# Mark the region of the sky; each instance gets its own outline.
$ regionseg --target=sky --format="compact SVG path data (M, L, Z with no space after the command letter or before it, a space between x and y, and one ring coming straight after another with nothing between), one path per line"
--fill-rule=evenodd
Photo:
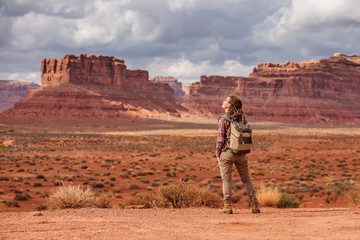
M298 62L307 60L328 58L337 52L360 55L360 5L359 0L183 0L0 0L0 80L19 80L40 83L41 74L40 70L42 58L61 59L67 54L109 55L124 59L128 69L143 69L149 71L149 76L171 76L184 83L199 81L201 75L242 76L246 77L259 62L283 63L287 61Z

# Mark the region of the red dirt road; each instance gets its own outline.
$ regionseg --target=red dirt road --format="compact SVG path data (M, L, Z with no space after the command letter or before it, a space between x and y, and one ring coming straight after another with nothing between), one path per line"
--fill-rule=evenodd
M240 239L342 239L359 239L360 233L360 210L345 208L321 209L283 209L263 208L261 214L251 214L249 209L235 209L234 215L227 215L219 214L217 209L199 208L189 209L133 209L129 210L115 209L85 209L49 211L45 211L42 216L30 216L29 212L12 212L0 213L0 239L128 239Z

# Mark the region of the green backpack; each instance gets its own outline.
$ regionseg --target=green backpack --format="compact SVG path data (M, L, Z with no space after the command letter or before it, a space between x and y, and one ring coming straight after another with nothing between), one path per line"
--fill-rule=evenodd
M243 116L241 122L232 120L231 120L226 114L221 117L230 122L231 128L230 144L229 145L231 151L236 154L241 154L241 155L249 153L251 149L252 145L252 131L250 126Z

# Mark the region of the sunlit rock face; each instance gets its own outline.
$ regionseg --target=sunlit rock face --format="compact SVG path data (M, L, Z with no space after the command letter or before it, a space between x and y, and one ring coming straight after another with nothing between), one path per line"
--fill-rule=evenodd
M15 104L14 108L3 112L1 115L29 117L80 118L112 118L116 117L129 118L147 117L150 112L178 115L181 110L187 110L175 102L174 91L168 84L166 84L149 81L148 71L136 69L127 69L123 59L119 59L111 56L99 56L80 54L79 56L71 55L65 55L63 59L43 59L41 65L41 89L31 92L26 99L20 101Z
M244 110L249 118L261 121L269 121L293 123L355 124L360 122L360 57L355 55L346 55L338 53L327 59L306 61L298 63L286 62L282 64L274 63L259 63L247 77L219 76L201 76L200 82L193 83L190 89L189 103L192 108L209 115L217 115L222 114L221 103L229 94L234 93L242 98L244 103Z

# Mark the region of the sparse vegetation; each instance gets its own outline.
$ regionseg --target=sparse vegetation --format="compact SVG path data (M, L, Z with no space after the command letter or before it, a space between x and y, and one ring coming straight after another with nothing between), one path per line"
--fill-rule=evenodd
M261 205L265 207L275 207L281 197L281 194L279 189L277 186L261 184L257 189L257 198Z
M298 208L301 202L299 199L289 194L285 193L283 193L278 201L275 206L277 207L275 208Z
M148 208L163 207L165 207L165 203L163 199L156 194L152 193L139 193L134 196L132 196L128 198L127 197L124 204L125 206L134 205L143 205Z
M179 208L199 206L216 207L218 206L220 198L213 192L208 190L202 189L190 182L184 183L183 181L178 183L172 184L168 186L164 186L160 187L159 191L162 197L168 202L175 208Z
M16 129L16 134L6 133L0 136L0 179L1 185L0 196L10 196L10 200L19 202L24 211L34 204L42 205L50 195L47 188L54 185L61 188L62 182L89 185L100 194L110 192L114 193L116 205L121 204L130 196L134 197L138 194L149 193L161 197L160 188L169 187L181 180L185 182L191 182L200 189L214 192L220 202L221 180L214 154L214 136L172 136L167 135L137 136L74 134L38 134L44 126L41 126L36 134L24 134ZM343 206L345 196L350 197L354 183L359 179L360 159L357 155L360 144L357 134L340 135L333 131L330 135L324 130L318 135L289 132L280 136L274 141L273 136L259 129L254 136L255 147L249 157L249 168L255 183L263 181L266 186L277 186L280 192L290 194L305 202L311 201L316 208L322 204L327 207ZM239 176L234 167L233 180L233 193L234 207L246 207L245 187L240 181ZM25 195L30 193L32 198L27 198L25 205L21 200L13 200L16 195ZM333 139L342 139L334 150ZM173 207L172 202L164 200L167 207ZM313 132L304 128L303 131Z
M48 204L51 209L77 208L92 207L109 207L110 205L112 196L109 194L105 194L98 196L95 195L93 188L89 187L83 187L80 185L63 185L54 190L48 200Z
M351 190L350 191L348 195L348 200L349 198L350 204L354 207L359 207L360 205L360 186L358 185L356 186Z

